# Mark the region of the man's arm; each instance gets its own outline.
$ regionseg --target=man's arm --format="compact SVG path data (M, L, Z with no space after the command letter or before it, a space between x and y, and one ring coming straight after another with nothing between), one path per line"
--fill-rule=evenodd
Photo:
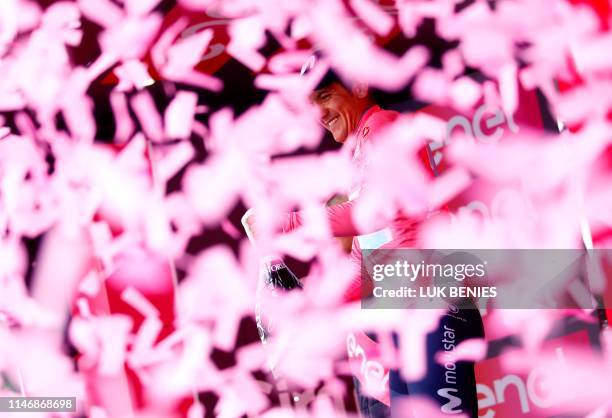
M348 236L346 237L336 237L336 239L340 245L345 252L350 254L352 250L353 242L353 236ZM336 195L330 199L329 199L326 205L328 207L343 203L348 201L348 197L344 195Z
M326 208L326 213L333 237L349 237L362 235L374 232L384 228L386 224L384 220L379 220L363 229L358 229L353 222L353 213L357 200L350 201L330 206ZM283 232L289 232L298 228L303 224L303 215L299 212L292 212L288 214L286 219L282 226Z

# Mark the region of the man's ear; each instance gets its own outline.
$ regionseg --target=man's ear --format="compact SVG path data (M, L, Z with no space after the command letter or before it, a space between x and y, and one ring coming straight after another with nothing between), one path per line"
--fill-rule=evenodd
M354 96L358 98L363 99L367 97L368 93L368 85L365 83L357 83L353 85L352 89L351 89Z

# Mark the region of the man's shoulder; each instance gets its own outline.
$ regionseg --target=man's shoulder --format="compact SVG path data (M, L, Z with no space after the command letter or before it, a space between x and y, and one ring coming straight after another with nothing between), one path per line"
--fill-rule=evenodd
M393 122L398 118L400 114L392 110L378 109L371 113L368 117L364 124L363 129L361 133L363 137L367 137L388 125Z

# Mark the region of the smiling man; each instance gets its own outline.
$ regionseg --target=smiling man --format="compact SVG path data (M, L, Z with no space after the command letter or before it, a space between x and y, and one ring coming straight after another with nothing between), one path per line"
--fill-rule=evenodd
M330 132L335 141L350 147L352 152L355 175L346 188L348 200L326 206L326 212L331 233L336 238L346 237L350 242L350 258L355 277L345 289L342 301L346 303L357 302L363 296L367 297L371 283L366 279L361 283L362 250L367 249L419 248L418 232L422 217L408 215L400 211L387 219L377 218L357 229L353 216L354 208L365 188L374 186L366 181L368 161L373 157L367 144L376 140L399 116L398 112L380 109L371 98L366 85L357 83L350 85L342 82L332 71L328 71L310 95L310 101L318 108L321 125ZM436 353L442 350L445 326L454 330L456 344L471 338L481 338L483 334L482 323L477 309L466 309L459 313L443 315L437 327L427 335L424 350L427 357L416 361L426 361L426 372L424 378L413 381L405 380L400 369L385 370L376 343L366 331L354 334L356 347L369 347L368 362L378 364L383 376L387 376L380 384L381 389L375 393L364 390L364 383L370 378L358 364L350 366L354 375L359 411L364 418L402 418L406 416L403 406L407 395L425 396L439 406L441 413L448 414L463 413L471 418L477 417L477 398L473 362L466 361L453 363L453 387L446 384L447 369L436 360ZM281 230L286 233L301 227L304 221L304 215L299 211L286 214ZM254 217L249 217L246 221L251 231L256 231ZM389 175L394 175L405 168L400 166L390 167ZM315 60L311 60L308 67L313 68ZM425 418L420 415L413 418Z
M328 71L310 96L310 100L319 110L320 122L336 141L352 148L354 166L360 174L348 188L349 201L330 206L326 209L332 235L336 237L352 237L351 261L355 264L356 278L346 290L344 297L346 302L359 300L363 292L367 294L368 283L362 283L361 274L362 249L386 248L390 249L418 247L418 228L421 220L399 213L392 219L383 220L377 225L371 225L366 230L356 229L353 219L353 207L366 186L364 180L369 157L367 143L376 139L399 115L396 111L380 109L369 96L367 85L358 83L350 85L342 82L332 71ZM443 315L437 327L426 338L426 372L424 378L413 381L406 381L399 369L388 370L388 385L385 391L378 393L366 393L362 388L366 378L357 366L353 371L360 412L364 418L393 418L406 416L401 401L408 395L424 396L438 404L442 414L451 414L463 413L470 417L477 417L476 387L473 362L466 361L453 363L453 386L447 388L446 377L449 371L436 361L436 354L442 350L445 329L453 328L457 343L472 338L481 338L483 334L482 324L478 309L466 309L458 313ZM282 230L287 232L302 226L302 216L298 211L289 214ZM377 343L364 333L356 336L356 344L363 342L364 346L375 347ZM424 165L428 166L428 155L425 149ZM377 361L374 348L370 362ZM393 170L402 170L394 166Z
M361 118L373 104L370 99L367 90L364 86L358 85L354 87L349 91L336 80L330 84L313 92L310 97L311 101L318 107L321 113L321 123L323 127L332 133L334 140L340 143L344 143L348 137L350 133L354 133L357 129Z

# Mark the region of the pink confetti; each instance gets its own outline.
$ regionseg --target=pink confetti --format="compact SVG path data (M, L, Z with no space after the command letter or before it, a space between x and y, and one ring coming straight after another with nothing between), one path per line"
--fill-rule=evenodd
M147 350L151 349L156 341L163 326L163 323L155 316L148 316L140 327L135 337L131 350L133 355L137 355Z
M242 235L234 225L229 222L229 221L226 220L222 222L221 226L224 232L226 233L234 239L238 240L239 239L240 239Z
M122 370L125 359L125 349L127 342L129 332L132 326L131 319L125 316L116 316L108 318L102 318L96 321L96 330L101 348L97 369L100 374L110 376L118 374Z
M137 15L146 15L152 12L155 8L160 2L160 0L148 0L144 1L130 0L125 0L125 8L128 14Z
M318 45L329 55L330 61L340 72L343 76L352 81L365 82L372 86L390 90L394 90L405 84L414 77L427 61L429 55L427 50L418 46L409 49L402 57L398 59L388 52L373 47L364 34L360 32L348 22L345 11L337 0L329 1L329 6L317 8L313 11L314 37ZM351 43L352 47L348 49L342 48L343 42L338 42L339 38ZM378 63L376 67L370 65L371 60Z
M170 44L174 34L180 31L181 25L185 23L179 20L172 28L167 31L168 37L162 37L154 48L154 58L157 57L156 64L161 73L168 79L187 82L203 88L215 91L219 91L222 87L221 81L204 73L194 71L193 67L198 64L205 49L212 38L212 30L206 30L188 37L181 39L171 46Z
M8 1L1 4L0 9L1 23L0 26L0 52L3 52L6 47L6 45L12 42L18 31L17 22L17 5L15 1Z
M472 110L482 95L482 90L479 84L468 77L461 77L452 83L450 94L452 104L460 111L468 111Z
M154 151L154 162L155 180L162 184L168 181L193 158L194 154L193 146L186 142L182 142L158 151Z
M100 41L103 51L111 54L123 60L138 59L142 58L152 43L160 27L161 21L161 16L157 14L151 14L144 16L128 16L108 28L100 37Z
M265 64L265 59L257 50L262 47L265 42L265 36L261 23L255 18L243 18L233 21L230 25L229 29L231 41L227 48L228 52L252 70L257 72L261 70Z
M325 204L333 194L348 195L360 187L349 221L359 230L383 228L402 215L402 226L415 232L413 246L424 248L515 248L587 248L589 285L609 303L610 257L596 251L610 241L612 201L610 159L611 62L607 12L584 1L551 0L482 1L409 0L181 1L171 10L160 0L62 1L43 6L28 0L0 0L0 349L1 395L77 396L78 414L99 417L262 416L266 417L347 416L341 405L354 389L337 375L354 373L348 361L349 336L366 331L379 336L380 363L368 369L372 374L391 367L412 380L423 376L427 356L424 340L443 313L426 310L366 310L344 299L353 287L360 268L331 235ZM604 417L610 406L610 335L600 332L603 350L596 353L576 333L549 338L562 321L580 321L598 331L592 309L556 310L503 310L490 302L485 317L486 337L460 343L453 352L456 359L475 361L481 400L497 403L481 408L478 414L515 417L529 414ZM319 109L308 100L312 90L330 68L350 87L367 86L395 93L410 88L410 95L431 105L414 115L404 115L384 128L372 125L365 141L350 137L340 151L328 151ZM310 264L302 290L258 299L262 261L274 253ZM527 301L524 264L491 268L491 281ZM265 90L266 96L251 106L250 91L236 110L223 104L240 66L255 88ZM444 409L422 397L390 401L395 416L444 417ZM240 335L261 300L275 324L265 345L246 340L255 330ZM257 235L253 247L236 227L236 209L254 207ZM490 341L511 336L523 345L486 360ZM541 109L529 100L549 102L552 121L562 132L542 130ZM300 210L301 226L290 233L280 233L287 213ZM558 288L576 299L585 287L569 279ZM398 53L396 20L404 37L418 39ZM298 74L315 49L317 62L304 77ZM435 36L449 42L444 52L426 38ZM228 368L219 351L235 354L235 363ZM261 370L275 374L260 382L253 377ZM436 170L422 158L427 144ZM65 330L77 356L66 351ZM427 33L428 19L435 20L435 33ZM400 337L399 348L390 340L394 332ZM213 406L204 391L219 399Z
M299 71L311 54L307 51L297 51L293 52L282 52L271 57L268 63L268 67L272 73L290 73Z
M350 5L356 12L360 18L366 22L368 26L374 30L378 35L383 36L387 35L390 32L394 25L393 18L378 7L368 0L351 0Z
M467 340L459 344L452 352L452 357L454 361L477 361L481 360L485 358L487 346L486 342L484 340L473 339ZM444 360L444 356L439 353L437 359L440 364L443 364Z
M141 314L146 317L155 316L159 315L158 311L139 291L132 287L128 287L123 291L121 295L121 299L127 303L135 309Z
M117 126L115 134L115 138L119 143L126 142L134 132L135 128L135 125L129 115L128 104L127 98L123 93L117 92L113 92L110 96L110 101L114 116Z
M123 13L120 7L111 1L107 0L96 1L90 0L79 0L78 3L79 8L84 16L103 27L107 28L116 25L123 17Z
M161 118L158 113L152 98L149 93L143 91L135 95L131 100L132 107L138 118L144 132L151 140L158 142L164 140Z
M145 65L139 61L131 59L125 62L114 70L120 81L116 88L118 91L122 91L124 92L129 91L134 88L141 89L154 83L154 81L151 77Z
M79 291L84 294L91 297L95 296L100 290L100 286L101 284L98 275L98 273L93 270L85 276L79 285Z
M187 418L199 418L204 415L205 411L204 408L201 403L197 402L194 402L194 403L189 409L187 416Z
M170 104L164 115L164 121L166 136L170 138L176 138L183 139L188 138L191 132L191 128L196 109L197 101L197 96L195 93L183 92L179 92Z

